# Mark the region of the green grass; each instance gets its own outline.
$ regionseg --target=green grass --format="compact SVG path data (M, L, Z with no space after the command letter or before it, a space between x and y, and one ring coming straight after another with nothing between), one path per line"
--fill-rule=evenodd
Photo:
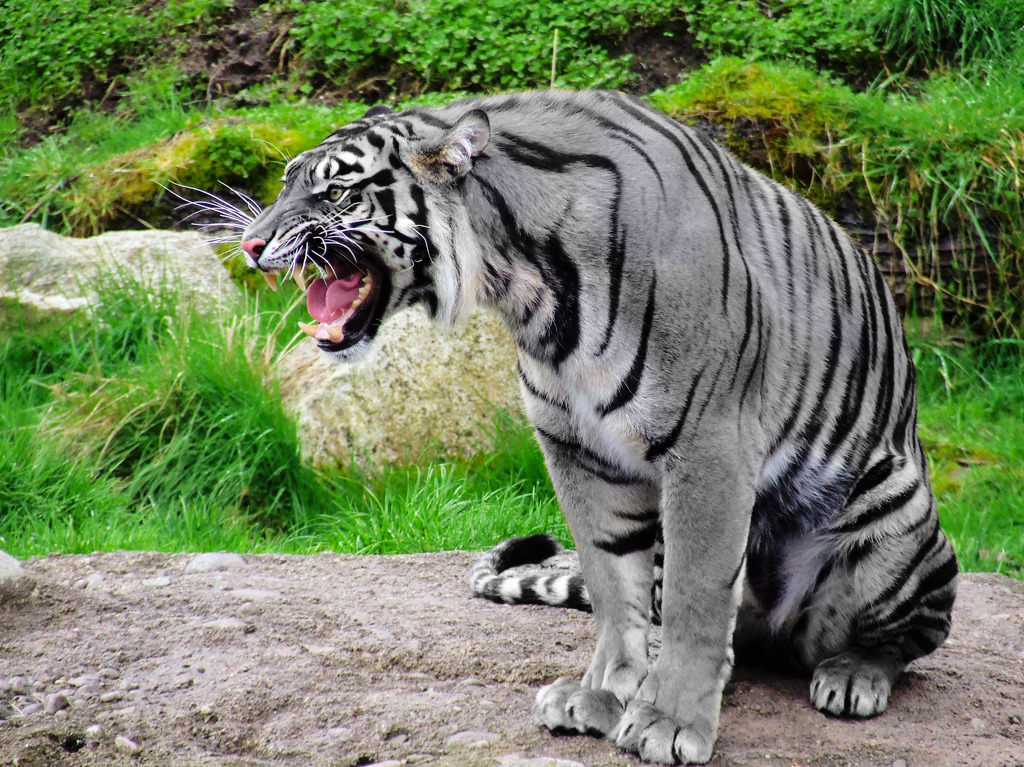
M391 553L485 548L506 537L548 530L571 542L530 428L520 421L496 412L492 428L497 451L469 460L446 460L409 466L318 471L302 460L294 425L281 409L271 366L294 337L295 296L285 292L252 296L211 318L194 314L173 292L145 301L146 286L129 284L125 289L103 288L104 303L94 316L61 320L0 306L0 544L15 556L125 549L310 553L325 550L364 553ZM911 344L919 369L921 434L929 455L942 520L965 570L994 570L1024 579L1024 345L1011 341L963 343L956 334L932 332L925 322L910 322Z
M101 303L95 314L66 320L19 311L8 303L0 308L0 543L15 556L114 549L279 551L299 553L327 550L388 553L486 547L506 536L553 529L568 538L531 432L522 424L496 413L492 430L503 452L475 460L364 471L355 466L330 472L318 471L302 460L295 425L282 410L272 365L295 336L294 318L303 309L286 287L278 294L261 293L210 317L197 314L173 292L157 293L129 280L121 288L112 282L101 288Z
M912 345L919 372L919 430L928 455L943 528L953 542L964 571L996 571L1024 579L1024 390L1024 345L1015 341L976 341L968 345L930 342L926 332L912 333Z

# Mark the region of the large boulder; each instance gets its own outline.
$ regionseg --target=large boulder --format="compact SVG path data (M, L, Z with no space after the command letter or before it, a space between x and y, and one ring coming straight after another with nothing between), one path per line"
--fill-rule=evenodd
M476 312L464 326L447 335L436 329L421 310L410 310L393 317L382 327L370 358L354 365L338 364L323 357L311 338L303 342L281 362L282 392L285 408L297 418L303 453L317 465L347 465L350 461L378 463L414 462L425 457L465 455L491 447L490 436L496 411L519 412L519 398L514 343L496 315Z
M0 230L0 297L43 312L68 311L96 302L96 285L112 282L119 284L131 281L155 293L168 286L194 301L199 308L212 308L227 298L236 298L240 293L209 244L197 233L160 231L115 231L84 239L60 236L33 223Z

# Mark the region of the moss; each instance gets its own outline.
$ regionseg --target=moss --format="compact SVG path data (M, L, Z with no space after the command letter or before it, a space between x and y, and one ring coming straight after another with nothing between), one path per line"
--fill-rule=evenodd
M651 104L684 122L709 127L744 161L778 181L796 189L833 214L840 208L838 196L848 191L846 184L836 185L835 179L824 175L822 171L832 160L830 148L833 140L847 131L852 122L858 95L849 89L797 66L762 62L748 62L735 58L722 58L694 73L684 82L650 95Z
M263 123L247 123L238 118L219 118L204 121L156 144L129 151L85 169L73 185L68 196L69 219L74 233L81 235L94 234L130 220L155 226L164 224L167 218L182 220L189 211L175 215L173 211L182 202L175 195L190 196L187 187L215 192L229 186L265 202L273 199L280 189L279 177L286 159L312 146L315 141L297 130Z

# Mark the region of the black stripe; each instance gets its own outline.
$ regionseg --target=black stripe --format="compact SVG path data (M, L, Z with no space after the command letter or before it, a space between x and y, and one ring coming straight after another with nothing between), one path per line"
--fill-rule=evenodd
M520 380L526 391L532 396L553 407L555 407L565 412L569 411L568 406L562 402L554 400L549 396L542 392L531 382L517 360L517 369Z
M847 506L877 487L889 477L898 468L903 468L902 458L898 465L895 456L887 455L875 464L861 476L849 495Z
M657 533L660 526L656 523L650 523L629 533L604 540L597 540L593 542L596 547L615 556L622 556L648 550L654 545Z
M680 139L680 135L684 135L692 141L688 131L684 131L683 126L674 124L672 129L655 121L654 117L662 117L658 112L637 109L633 104L622 104L622 109L643 124L661 134L675 146L687 167L691 177L697 184L705 198L715 217L723 252L723 279L722 292L723 310L727 310L727 299L729 276L729 262L731 257L721 212L718 207L717 198L713 195L704 178L697 170L690 155Z
M705 371L703 368L694 378L679 417L673 428L666 436L651 443L646 451L646 460L650 462L662 457L677 441L688 413L692 405L698 385Z
M863 631L872 632L882 629L893 629L917 609L924 605L924 596L945 587L956 577L958 570L955 558L951 553L942 564L927 575L922 578L914 592L892 606L882 614L862 624ZM918 616L914 616L913 620L914 624L919 624ZM947 604L952 608L952 595ZM939 605L944 605L940 600Z
M598 407L598 411L603 417L630 402L639 390L646 358L650 334L653 323L655 308L656 274L651 281L646 309L641 330L639 345L631 369L621 382L616 392L609 402Z
M893 513L902 510L917 493L921 486L919 478L896 495L861 513L854 519L842 525L832 528L832 533L843 534L857 532Z
M886 605L907 583L909 577L925 559L932 550L941 535L938 524L934 524L929 534L922 542L914 556L890 581L890 585L867 606L866 611L874 611Z
M548 351L550 364L556 369L577 349L580 335L579 296L580 283L578 269L566 252L558 233L552 233L544 245L543 252L550 267L551 289L555 297L555 307L550 323L540 337L541 343L553 347Z
M576 441L558 437L538 426L534 426L535 430L539 437L547 441L552 446L561 449L567 459L571 460L581 468L604 482L614 485L632 485L641 484L647 482L644 478L609 461Z

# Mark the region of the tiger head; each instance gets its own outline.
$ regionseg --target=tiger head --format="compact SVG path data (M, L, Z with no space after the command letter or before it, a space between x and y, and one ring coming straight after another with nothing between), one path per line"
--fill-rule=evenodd
M276 287L276 275L292 276L306 294L307 309L315 323L301 325L327 355L339 360L356 360L368 351L383 319L402 308L422 302L433 317L453 321L462 311L467 289L455 260L453 231L459 212L453 191L487 145L491 129L486 113L471 109L453 124L416 110L392 114L386 107L375 107L359 120L331 134L324 142L287 163L280 196L245 227L241 242L249 267L261 270L272 287Z

